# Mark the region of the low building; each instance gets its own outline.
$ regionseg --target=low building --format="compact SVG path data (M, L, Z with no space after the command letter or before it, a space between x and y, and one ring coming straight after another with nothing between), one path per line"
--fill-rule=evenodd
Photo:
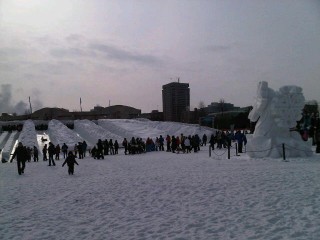
M95 109L90 110L90 112L95 114L96 115L101 115L105 117L103 118L116 119L130 119L140 117L141 113L141 111L142 110L131 107L122 105L112 105L114 106L105 107L97 106L93 108Z
M158 110L152 110L151 113L142 113L140 117L143 118L150 119L148 120L155 121L163 121L164 119L163 112L159 112Z
M235 107L234 104L223 102L212 102L211 104L204 108L205 112L208 114L214 113L218 113L232 111L236 111L240 109L240 107Z

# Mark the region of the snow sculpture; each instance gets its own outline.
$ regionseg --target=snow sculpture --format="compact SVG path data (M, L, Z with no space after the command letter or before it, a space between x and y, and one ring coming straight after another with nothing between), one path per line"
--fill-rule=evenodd
M247 153L250 157L256 157L261 158L266 157L277 158L281 158L283 154L282 144L285 144L285 153L287 157L306 157L312 155L311 144L303 141L299 133L295 131L290 131L290 128L296 127L296 122L301 119L302 115L301 115L305 100L301 87L293 86L283 86L277 92L268 87L268 82L261 81L258 85L256 102L248 117L253 122L257 122L253 136L248 138Z

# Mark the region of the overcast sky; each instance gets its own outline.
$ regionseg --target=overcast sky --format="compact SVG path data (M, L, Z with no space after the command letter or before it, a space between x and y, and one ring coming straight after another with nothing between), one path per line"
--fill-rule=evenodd
M207 105L222 99L242 107L254 104L258 81L268 81L270 87L276 90L285 85L295 85L302 86L306 100L320 100L320 1L314 0L157 0L0 0L0 105L0 112L5 112L18 106L29 108L29 95L34 110L41 107L59 107L74 110L80 110L79 102L81 96L83 110L88 111L97 105L104 106L122 104L131 106L146 112L156 109L162 111L162 85L178 80L190 84L191 100L191 108L198 107L201 100Z

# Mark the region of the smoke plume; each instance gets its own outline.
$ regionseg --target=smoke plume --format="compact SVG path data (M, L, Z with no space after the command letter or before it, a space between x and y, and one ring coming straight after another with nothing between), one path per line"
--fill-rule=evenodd
M3 84L1 85L0 96L0 114L4 113L21 115L30 113L30 109L29 104L27 101L25 102L21 100L19 102L15 103L12 97L12 88L11 84ZM32 102L32 110L34 111L39 109L43 106L42 105L38 98L33 101ZM39 92L40 91L34 90L35 92Z

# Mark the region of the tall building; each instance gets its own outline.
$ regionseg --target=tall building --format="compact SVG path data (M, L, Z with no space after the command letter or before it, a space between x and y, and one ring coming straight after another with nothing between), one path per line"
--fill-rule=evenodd
M163 107L164 121L170 121L181 122L182 118L182 113L190 110L190 93L189 84L187 83L180 83L179 79L178 82L173 82L162 86L162 95Z

